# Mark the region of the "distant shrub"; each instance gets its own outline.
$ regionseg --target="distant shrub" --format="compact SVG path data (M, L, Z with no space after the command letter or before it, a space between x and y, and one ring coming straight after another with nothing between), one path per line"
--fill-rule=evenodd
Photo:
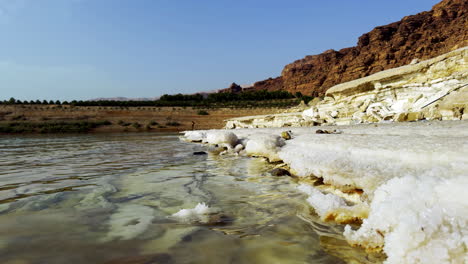
M206 111L204 110L200 110L196 113L199 115L208 115L210 114Z
M137 123L139 122L134 122L132 125L133 127L137 129L141 127L141 124Z
M150 121L149 124L150 126L154 126L159 125L159 123L155 121Z
M27 120L25 116L23 115L17 115L19 116L15 116L10 119L14 121L23 120Z
M173 121L171 122L166 122L166 124L164 125L169 126L180 126L181 124L177 122Z
M113 123L107 120L106 120L104 121L97 122L98 125L104 125L105 126L110 125Z
M122 120L119 120L118 122L118 126L119 125L126 127L132 124L127 122L126 122Z
M101 126L110 124L110 121L98 121L94 122L82 121L67 122L61 121L56 122L38 122L40 123L32 122L14 122L0 125L0 133L30 133L34 132L45 133L76 133L87 132L94 128Z

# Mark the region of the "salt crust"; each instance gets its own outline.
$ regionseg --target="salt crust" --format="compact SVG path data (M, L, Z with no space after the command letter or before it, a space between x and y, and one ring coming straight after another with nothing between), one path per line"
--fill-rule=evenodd
M208 206L204 203L199 203L192 209L182 209L176 213L171 216L183 222L206 223L210 220L208 215L214 211Z
M290 128L294 137L286 142L277 138L284 129L248 129L199 131L197 136L215 142L214 138L235 138L230 135L219 136L219 133L234 133L239 142L244 145L246 154L270 157L277 157L285 162L300 177L314 176L323 178L324 182L337 186L360 188L364 190L363 202L370 204L369 216L356 231L347 226L344 234L350 243L363 246L369 249L382 249L388 256L387 263L468 263L468 186L468 121L446 122L395 123L389 124L348 126L339 127L344 133L339 135L314 134L317 128ZM360 208L347 205L343 199L333 194L325 194L309 186L302 186L298 188L309 195L307 200L322 218L334 210L357 210ZM194 131L187 136L195 137ZM217 132L216 136L209 135Z
M371 214L357 231L353 231L350 226L346 226L344 234L350 243L363 245L368 248L377 248L382 247L388 256L386 263L468 263L468 254L467 250L468 242L468 194L466 190L468 183L468 175L445 179L433 174L417 176L406 176L389 180L387 183L378 188L371 204Z
M326 216L329 211L335 210L340 208L347 207L345 201L341 198L333 194L324 194L315 188L309 185L303 184L298 185L298 189L310 196L307 201L315 210L320 217L323 218Z

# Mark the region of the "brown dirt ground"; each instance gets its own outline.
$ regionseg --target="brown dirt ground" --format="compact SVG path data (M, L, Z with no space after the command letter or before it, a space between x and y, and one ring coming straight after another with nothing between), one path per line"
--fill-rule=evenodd
M199 108L185 107L102 107L95 106L87 107L64 105L66 106L48 105L0 105L0 123L17 122L41 122L64 121L110 121L113 125L98 127L92 132L109 132L164 131L180 131L192 129L192 121L195 122L195 129L215 129L224 127L224 120L231 118L244 116L270 114L279 113L284 111L288 108L224 108L202 109L209 113L209 115L198 115ZM166 125L170 122L177 122L181 126L176 126ZM141 128L134 128L133 123L141 124ZM159 125L151 125L149 130L147 126L153 121ZM123 123L131 124L126 126L120 125Z

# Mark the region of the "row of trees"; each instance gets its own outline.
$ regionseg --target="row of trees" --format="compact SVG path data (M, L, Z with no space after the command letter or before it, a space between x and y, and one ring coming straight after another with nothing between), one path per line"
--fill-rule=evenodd
M8 100L0 101L0 104L6 105L23 104L30 104L49 105L62 105L62 104L66 105L70 104L69 102L65 101L61 102L60 100L53 101L55 100L46 101L48 100L29 100L31 101L26 100L22 101L14 98L13 97Z
M296 103L294 99L310 99L308 98L304 98L301 93L297 93L294 95L286 91L273 91L261 90L259 91L250 91L239 93L230 93L226 92L222 93L212 93L205 96L201 94L187 95L182 94L170 95L164 94L159 100L147 101L118 101L110 100L88 101L78 101L74 100L70 102L64 101L62 102L58 100L54 101L40 100L23 101L12 98L4 101L0 101L0 104L12 105L17 104L59 105L90 106L116 106L127 107L150 106L162 107L165 106L199 106L201 107L235 105L245 105L251 103L255 104L261 101L269 101L277 103L285 103L285 101L290 101L290 105Z

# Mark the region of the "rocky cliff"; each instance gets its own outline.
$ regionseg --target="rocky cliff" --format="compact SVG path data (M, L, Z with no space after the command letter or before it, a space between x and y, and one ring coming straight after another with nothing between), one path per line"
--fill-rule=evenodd
M304 111L296 110L296 113L288 113L260 116L245 117L228 120L225 128L245 128L299 126L324 125L346 125L360 123L372 123L386 121L415 121L424 119L429 120L468 120L468 67L468 46L425 61L379 72L362 78L336 85L328 90L324 99L310 101L308 109Z
M267 79L254 84L254 89L262 89L275 90L284 89L293 93L300 92L305 95L311 95L315 96L322 95L331 87L338 84L367 76L385 70L409 64L416 60L425 60L468 45L468 18L467 14L468 8L468 0L443 0L429 11L405 17L400 21L384 26L380 26L360 37L357 46L336 51L331 49L319 55L307 56L286 66L280 77Z

